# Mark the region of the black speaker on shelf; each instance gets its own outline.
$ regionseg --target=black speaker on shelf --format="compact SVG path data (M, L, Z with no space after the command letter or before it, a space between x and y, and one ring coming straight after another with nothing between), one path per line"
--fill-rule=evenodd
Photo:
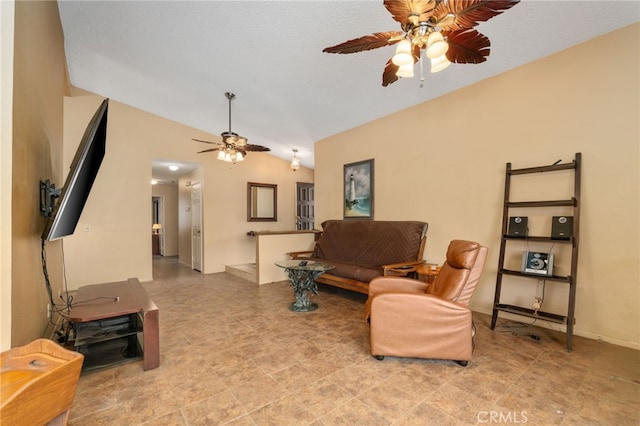
M570 240L572 236L573 228L573 216L553 216L552 221L551 235L551 239L560 240Z
M528 232L528 217L509 217L509 224L508 228L507 235L511 237L518 237L523 238L527 236Z

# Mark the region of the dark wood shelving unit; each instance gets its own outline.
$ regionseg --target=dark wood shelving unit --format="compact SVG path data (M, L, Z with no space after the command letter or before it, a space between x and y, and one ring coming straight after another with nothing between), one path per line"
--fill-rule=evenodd
M505 304L498 304L497 306L500 311L506 312L519 315L523 315L532 318L536 318L544 320L561 324L565 324L568 317L560 315L541 311L535 312L533 309L521 307L513 305Z
M579 239L580 205L581 153L576 153L573 162L544 166L516 169L512 169L511 163L507 163L506 171L501 242L492 318L491 329L495 329L496 323L500 312L512 314L566 325L566 347L568 352L572 351L573 330L575 319L575 302L577 282L577 274ZM571 258L570 275L565 276L557 275L537 275L509 269L504 267L507 244L530 242L550 242L571 245ZM506 276L515 276L569 284L569 291L566 315L547 312L509 304L501 303L501 292ZM508 235L510 209L517 208L548 208L551 207L571 207L573 216L573 226L571 238L564 240L554 239L549 236L514 236ZM560 200L510 201L511 181L512 176L530 174L555 172L563 170L574 170L574 193L572 199Z
M499 270L502 274L532 278L540 279L543 278L546 280L565 282L570 283L571 281L571 276L546 275L542 278L540 275L536 275L525 273L518 271L506 269Z
M73 324L74 334L74 349L84 355L83 371L98 369L142 358L144 370L157 368L160 362L159 341L159 308L149 297L137 278L130 278L126 281L82 286L78 290L74 298L75 302L70 311L68 317Z
M74 324L76 334L74 349L85 356L82 370L85 372L121 363L142 359L142 350L138 338L143 332L141 315L137 313L115 317L105 320L98 320Z

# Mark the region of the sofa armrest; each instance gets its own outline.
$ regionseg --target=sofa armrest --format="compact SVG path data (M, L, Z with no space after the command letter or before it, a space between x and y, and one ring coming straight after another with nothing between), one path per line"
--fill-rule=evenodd
M375 296L372 302L372 306L376 311L376 317L379 313L384 316L385 311L394 312L402 312L404 318L414 318L410 323L414 324L431 319L437 320L441 325L449 321L456 322L460 318L465 317L471 312L469 308L462 304L444 299L434 295L424 293L406 292L387 292Z
M373 279L369 284L369 295L365 305L365 321L370 318L372 302L375 296L387 293L425 294L428 284L424 282L404 277L379 277Z
M379 277L373 279L369 284L369 297L373 297L378 294L395 292L400 293L417 293L421 294L425 293L428 286L427 283L413 279L404 277Z
M424 263L424 260L418 260L416 261L410 261L393 264L385 265L382 266L384 276L405 276L416 271L420 265Z
M295 252L290 252L286 254L292 259L301 259L310 258L313 253L313 251L299 251Z

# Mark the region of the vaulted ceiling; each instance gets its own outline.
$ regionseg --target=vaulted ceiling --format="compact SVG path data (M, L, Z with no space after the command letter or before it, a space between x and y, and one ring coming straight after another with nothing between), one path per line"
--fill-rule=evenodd
M215 135L228 129L228 102L225 91L237 94L232 106L232 130L248 138L250 143L268 146L275 156L290 159L295 148L303 165L313 168L313 144L319 140L493 76L640 20L640 5L637 1L527 0L476 28L491 40L491 54L485 63L477 65L454 64L440 73L430 74L426 66L424 87L419 88L419 69L414 78L404 79L382 88L381 78L385 63L394 54L394 46L348 55L323 54L322 49L369 33L401 30L380 1L73 1L61 0L59 5L70 77L72 85ZM170 141L192 151L202 150L201 144L186 139ZM598 61L598 52L594 52L593 60Z

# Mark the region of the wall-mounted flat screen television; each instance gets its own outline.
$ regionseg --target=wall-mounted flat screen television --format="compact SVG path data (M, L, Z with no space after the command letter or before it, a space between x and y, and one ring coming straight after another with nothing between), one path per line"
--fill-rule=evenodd
M105 154L106 139L107 131L108 99L105 99L94 114L85 131L71 164L69 172L62 188L57 190L48 180L40 183L40 209L43 214L48 217L47 223L41 238L47 241L55 240L73 234L92 187Z

